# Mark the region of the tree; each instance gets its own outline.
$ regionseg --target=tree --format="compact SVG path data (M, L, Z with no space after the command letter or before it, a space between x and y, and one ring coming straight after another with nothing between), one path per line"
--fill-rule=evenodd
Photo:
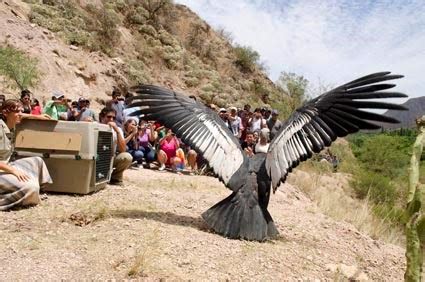
M307 99L306 89L308 85L309 81L303 77L291 72L281 72L280 76L276 82L276 85L286 92L291 97L291 101L290 110L293 111L297 108L301 106Z
M0 47L0 74L11 82L10 86L14 88L18 88L21 90L35 86L38 80L40 75L37 67L38 63L37 59L29 57L22 51L10 46Z

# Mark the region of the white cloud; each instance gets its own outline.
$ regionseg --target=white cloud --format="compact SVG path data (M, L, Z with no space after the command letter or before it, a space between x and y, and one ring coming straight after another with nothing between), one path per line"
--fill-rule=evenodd
M269 68L269 76L275 81L281 71L292 71L304 76L312 82L318 81L318 77L326 83L337 85L375 71L389 70L407 76L398 82L399 90L406 92L411 97L425 95L425 88L422 84L422 74L425 70L425 2L421 0L401 1L371 1L349 1L328 0L322 1L300 0L250 0L236 0L232 1L218 0L176 0L177 3L186 5L215 27L221 26L231 33L238 44L251 46L259 52Z

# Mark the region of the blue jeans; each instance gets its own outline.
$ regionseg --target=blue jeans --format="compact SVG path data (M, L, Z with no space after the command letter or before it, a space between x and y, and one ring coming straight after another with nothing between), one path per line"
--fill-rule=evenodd
M144 153L140 150L128 150L128 154L129 152L133 158L133 161L137 161L138 164L142 163L144 157Z
M149 147L141 147L140 146L139 151L142 151L147 162L151 162L154 161L156 156L155 151L153 148Z

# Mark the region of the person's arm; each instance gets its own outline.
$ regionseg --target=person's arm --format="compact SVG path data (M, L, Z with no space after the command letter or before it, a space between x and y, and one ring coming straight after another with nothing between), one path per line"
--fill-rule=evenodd
M150 130L149 134L150 132L149 137L149 142L154 142L156 138L155 134L156 132L157 131L153 130L152 125L153 124L149 123L149 132Z
M176 146L176 150L180 148L180 144L177 138L177 137L174 136L174 138Z
M109 122L110 127L116 132L117 140L117 149L119 153L127 152L126 151L126 143L124 138L115 122Z
M138 132L137 126L130 125L128 126L131 126L131 131L125 139L125 144L126 144L136 136Z
M47 114L36 115L32 114L21 113L21 118L23 119L27 118L29 119L46 120L51 120L51 117Z
M6 172L6 173L15 175L17 177L19 181L25 182L29 180L30 179L28 175L24 172L19 170L14 167L2 162L0 162L0 170Z

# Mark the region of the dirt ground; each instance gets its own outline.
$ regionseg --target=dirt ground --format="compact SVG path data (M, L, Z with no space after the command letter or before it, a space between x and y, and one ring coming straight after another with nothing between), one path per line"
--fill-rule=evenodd
M198 280L252 280L313 279L332 280L344 277L349 279L362 280L402 281L405 266L404 251L401 247L374 240L358 231L354 226L344 222L337 222L321 213L313 202L295 187L285 183L271 198L270 209L281 235L279 239L262 243L227 239L211 232L200 217L202 212L230 193L217 179L211 177L182 175L145 169L126 171L126 185L122 187L112 186L91 195L80 196L47 194L40 205L30 208L0 213L0 260L2 264L1 281L20 280L97 279Z

